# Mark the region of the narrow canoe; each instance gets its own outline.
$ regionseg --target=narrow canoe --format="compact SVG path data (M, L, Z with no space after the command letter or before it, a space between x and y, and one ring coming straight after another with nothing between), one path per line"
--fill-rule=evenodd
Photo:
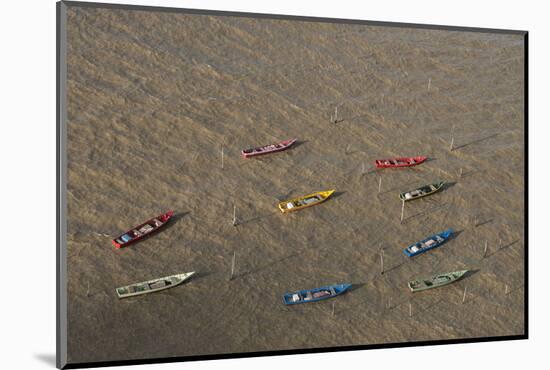
M119 298L123 298L145 294L149 293L156 292L170 288L176 286L180 284L191 277L195 272L188 272L155 279L147 281L116 288L116 292Z
M153 233L159 229L167 223L173 215L173 211L169 211L167 212L147 221L147 222L135 227L123 234L112 240L112 244L117 248L124 247L137 241Z
M375 164L377 168L393 168L408 167L417 165L422 163L428 158L425 156L417 156L415 157L401 157L397 158L385 159L375 160Z
M298 210L319 204L326 200L333 194L335 190L329 190L327 191L322 191L314 193L304 196L280 202L278 205L279 209L284 213Z
M461 270L463 271L458 271L440 274L429 278L416 280L408 282L408 286L412 292L416 292L434 288L443 286L454 282L458 280L466 274L469 270Z
M437 192L442 189L442 188L445 183L444 181L440 181L440 182L429 184L410 191L400 193L399 198L404 201L408 201L424 197L432 194Z
M274 144L266 145L261 147L246 149L241 151L241 155L246 158L282 151L287 149L295 143L298 139L290 139Z
M353 284L338 284L324 287L298 291L297 292L285 293L283 296L283 300L284 304L289 305L304 303L315 302L335 297L343 293L350 288Z
M409 246L403 250L405 254L410 257L423 253L429 250L440 246L446 242L454 232L451 228L440 233L431 236L423 240Z

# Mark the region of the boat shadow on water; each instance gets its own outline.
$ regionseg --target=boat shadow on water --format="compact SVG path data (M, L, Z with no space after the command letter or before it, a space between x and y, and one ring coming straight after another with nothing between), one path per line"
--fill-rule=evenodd
M335 199L341 196L347 192L345 191L336 191L326 200L329 201L332 199Z
M463 229L461 230L457 230L452 233L447 239L445 242L445 244L450 242L457 238L461 234L466 230Z
M470 269L472 270L468 270L459 280L459 281L462 280L467 279L472 276L479 272L481 270L479 269Z
M457 182L449 181L451 182L446 182L444 183L439 191L439 192L443 192L446 191L451 188L457 184Z
M189 214L190 214L190 211L186 211L188 212L184 212L174 213L171 218L169 222L160 229L158 230L158 234L159 234L173 227L178 221L182 219ZM142 239L145 240L146 238Z

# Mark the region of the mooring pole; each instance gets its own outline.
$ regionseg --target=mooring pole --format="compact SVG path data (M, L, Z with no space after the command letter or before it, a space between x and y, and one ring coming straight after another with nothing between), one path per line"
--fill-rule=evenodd
M230 280L232 280L234 275L235 261L236 257L236 253L234 250L232 261L231 269L231 273Z

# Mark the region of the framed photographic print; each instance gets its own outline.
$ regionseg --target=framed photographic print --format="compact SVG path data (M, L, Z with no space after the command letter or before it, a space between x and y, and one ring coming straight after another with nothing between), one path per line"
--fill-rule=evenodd
M61 368L181 361L519 339L527 339L527 32L307 17L63 1L57 4L58 208L57 212L58 258L57 365Z

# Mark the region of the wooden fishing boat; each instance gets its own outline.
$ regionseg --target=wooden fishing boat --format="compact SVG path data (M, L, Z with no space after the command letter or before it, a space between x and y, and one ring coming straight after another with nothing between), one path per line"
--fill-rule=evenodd
M282 151L287 149L295 143L298 139L291 139L283 141L277 143L255 148L246 149L241 151L241 155L246 158Z
M451 228L440 233L431 236L421 241L411 245L404 249L405 254L410 257L423 253L429 250L440 246L446 242L454 232Z
M428 158L425 156L417 156L415 157L401 157L397 158L385 159L375 160L375 164L377 168L393 168L408 167L417 165L422 163Z
M159 229L167 223L173 215L173 211L169 211L167 212L147 221L147 222L135 227L123 234L116 238L112 240L113 245L117 248L125 247L126 246L146 237L146 236L150 235Z
M333 194L335 190L330 190L326 191L322 191L296 198L280 202L278 205L279 209L284 213L298 210L319 204L326 200Z
M338 284L324 287L298 291L297 292L287 293L283 294L283 300L284 304L289 305L304 303L315 302L335 297L343 293L347 290L353 285L350 284Z
M116 292L119 298L123 298L145 294L149 293L156 292L170 288L178 285L182 283L186 280L190 278L195 272L188 272L155 279L147 281L116 288Z
M461 270L463 271L458 271L440 274L429 278L416 280L408 282L408 286L412 292L416 292L439 287L452 283L458 280L466 274L469 270Z
M440 182L429 184L410 191L400 193L399 198L404 201L408 201L424 197L432 194L437 192L442 189L445 182L441 180Z

